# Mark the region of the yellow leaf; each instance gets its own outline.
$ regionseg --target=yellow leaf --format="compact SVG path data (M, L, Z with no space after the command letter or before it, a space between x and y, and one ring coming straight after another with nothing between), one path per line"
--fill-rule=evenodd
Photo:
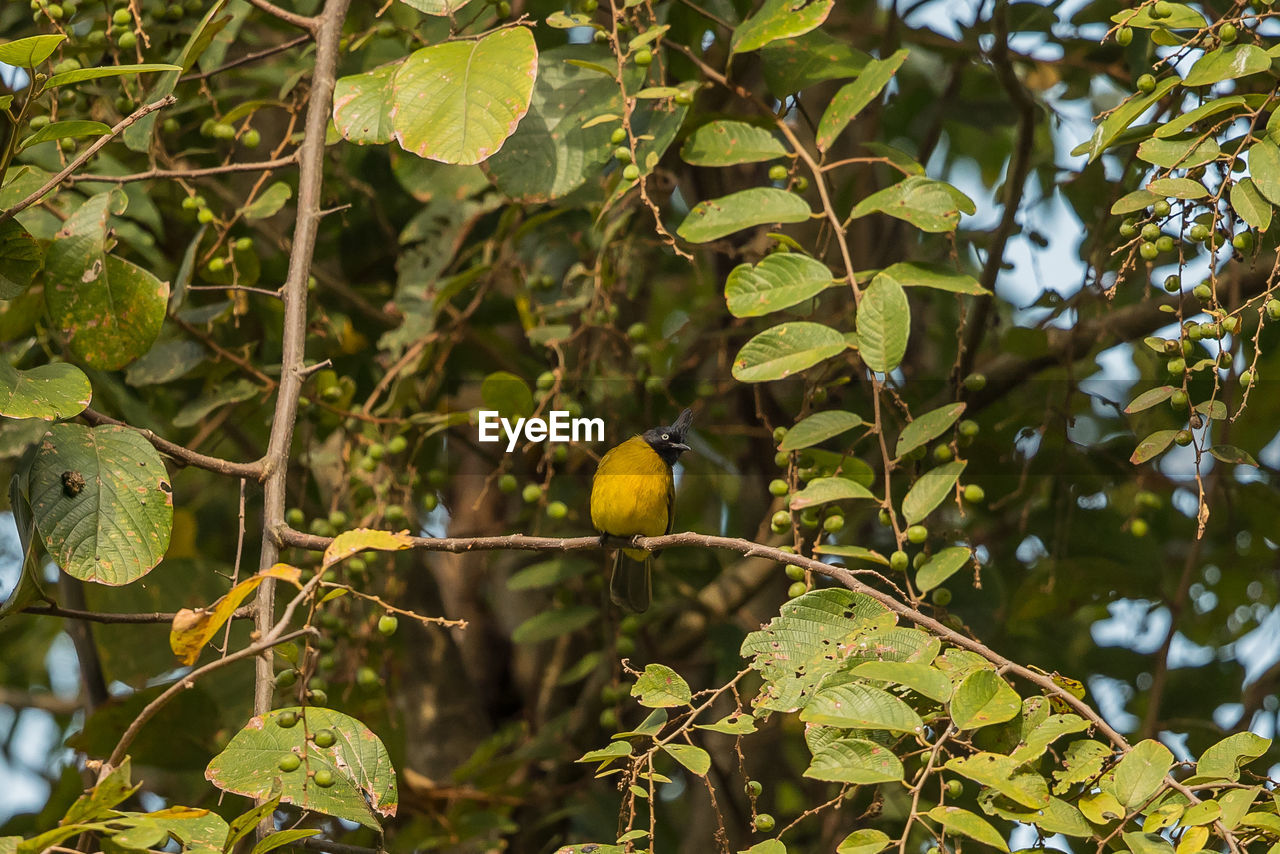
M231 617L249 595L267 578L274 578L297 583L301 573L298 568L279 563L236 585L209 609L183 609L176 614L171 627L170 642L172 650L184 665L191 665L197 660L204 646Z
M1185 830L1177 846L1176 854L1193 854L1203 849L1209 835L1209 829L1203 826L1195 826Z
M395 551L411 548L413 541L407 530L397 533L373 529L356 529L339 534L334 538L324 553L322 568L326 569L352 555L365 550Z

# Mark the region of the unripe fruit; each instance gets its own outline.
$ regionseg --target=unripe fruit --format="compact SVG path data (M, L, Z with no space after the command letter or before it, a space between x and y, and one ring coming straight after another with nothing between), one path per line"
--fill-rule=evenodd
M327 769L318 769L313 776L313 780L318 787L327 788L334 786L335 779L332 772Z
M384 614L379 619L377 623L377 631L385 637L390 637L394 635L398 628L398 618L390 614Z
M611 144L617 145L623 143L627 138L627 134L625 128L619 127L612 132L610 139Z
M771 527L775 529L778 533L791 527L791 518L789 513L783 509L775 512L771 518Z
M790 585L787 592L788 598L796 598L807 592L807 585L802 581L797 581Z
M288 510L285 515L285 520L292 528L299 529L305 522L305 515L301 509L295 507Z
M765 813L760 813L755 818L754 823L755 829L762 833L769 833L776 827L776 821L772 815Z
M551 501L546 508L546 513L548 517L554 520L560 520L567 517L568 509L566 504L561 501Z
M982 390L986 386L987 380L984 374L975 372L970 374L964 379L963 384L966 389L974 392Z
M805 570L799 566L788 564L785 569L786 574L789 579L793 581L803 581L805 577Z
M296 754L290 753L280 759L278 766L280 771L287 773L297 770L300 766L301 762L300 758Z
M1230 24L1223 24L1218 31L1219 38L1223 44L1229 44L1235 41L1237 37L1237 32L1236 27Z
M1170 396L1170 405L1176 410L1186 409L1189 404L1189 399L1187 393L1181 390L1177 390Z
M1255 376L1253 370L1245 370L1240 374L1239 381L1243 387L1247 388L1251 386L1255 380Z
M524 502L530 504L538 502L542 496L542 488L539 484L531 483L526 485L522 491L522 498Z
M1143 74L1138 79L1136 83L1137 89L1144 94L1150 94L1156 87L1156 81L1153 75L1149 74Z
M1174 442L1180 446L1187 446L1192 442L1194 437L1190 431L1186 430L1180 430L1175 435Z
M1142 228L1141 233L1144 240L1149 241L1154 241L1161 236L1161 230L1159 226L1154 223L1147 223Z
M818 511L814 508L807 508L800 513L800 522L803 527L812 529L817 527L819 523L819 518Z
M1168 373L1174 376L1180 376L1186 371L1186 363L1184 358L1178 358L1170 359L1166 366Z
M768 488L769 492L776 497L780 497L786 495L789 490L787 482L781 479L774 479L769 483Z
M1149 525L1147 521L1138 517L1130 522L1130 532L1134 537L1141 538L1146 536L1149 531Z
M957 430L961 436L967 438L972 438L978 435L980 428L979 424L974 420L966 419L959 422Z
M914 544L922 544L928 537L928 531L926 527L922 525L913 525L907 528L906 534L908 541Z
M511 6L508 0L501 0L497 5L496 10L499 17L508 17L511 13Z
M403 452L407 449L407 439L403 436L394 436L387 444L387 450L393 454L399 454Z
M1159 251L1155 243L1151 242L1142 242L1139 247L1139 254L1142 259L1148 261L1153 261L1158 257Z
M823 530L829 533L835 533L843 529L845 525L845 520L843 516L836 515L826 518L823 522Z
M623 163L631 163L633 159L630 149L624 146L619 146L615 148L613 155L614 158Z
M1240 327L1240 318L1234 316L1224 317L1220 324L1220 326L1225 333L1233 334L1237 332Z
M787 468L790 458L790 456L788 452L779 451L775 456L774 461L776 466L780 468Z
M892 524L892 518L889 512L882 508L878 513L878 521L881 526L888 527Z
M1241 252L1250 252L1254 247L1254 240L1252 232L1248 231L1242 231L1233 236L1232 240L1232 244L1235 249Z
M643 67L651 64L653 60L653 56L651 51L647 49L641 49L636 52L633 58L636 64Z
M909 566L909 556L905 551L897 550L890 555L890 568L896 571L905 572Z
M233 244L233 250L243 252L250 250L254 246L253 238L248 236L236 239Z
M503 475L499 478L498 485L500 491L506 494L514 493L518 487L518 479L512 474L508 473Z
M326 691L322 689L317 688L307 692L308 700L312 705L319 706L326 706L328 699Z
M809 179L803 176L799 176L795 179L794 186L795 191L799 192L803 192L809 188Z
M933 457L937 462L944 463L949 461L953 458L954 454L949 445L936 445L933 450Z
M943 607L947 607L952 600L952 592L946 588L935 588L931 594L931 600L936 606Z
M1133 37L1133 32L1131 28L1127 27L1120 27L1116 33L1116 43L1123 47L1132 43Z
M1270 320L1280 320L1280 299L1271 298L1267 301L1265 308L1267 315Z
M776 164L771 166L768 173L770 180L777 181L785 181L788 175L788 171L786 167L780 164Z
M964 788L963 783L960 781L955 779L947 780L946 789L947 796L951 798L958 798L963 794Z
M430 513L434 511L439 506L439 498L435 493L429 492L424 495L422 501L422 507L425 512Z
M197 221L202 224L209 224L215 219L213 212L208 208L201 208L197 214Z
M293 710L288 710L280 713L276 718L276 723L283 728L292 728L298 723L299 719L298 713Z
M1122 238L1129 239L1135 236L1138 232L1136 224L1131 219L1127 219L1121 222L1119 229L1119 233Z
M1151 17L1161 19L1170 17L1173 13L1172 5L1166 0L1159 0L1154 5L1151 11Z
M1174 239L1168 235L1161 235L1155 242L1155 244L1157 251L1162 253L1172 251L1175 246Z
M636 181L640 176L640 169L633 163L629 163L622 171L623 178L628 181Z
M1188 233L1190 238L1194 241L1198 242L1202 242L1209 237L1209 231L1208 227L1202 224L1196 224L1191 226Z
M1167 292L1174 293L1179 291L1181 287L1181 278L1176 274L1167 276L1164 282L1164 288Z
M332 746L336 741L336 734L330 729L324 728L315 732L312 737L314 742L318 747L325 748Z
M116 26L120 27L127 26L132 20L132 15L129 9L125 8L119 8L112 13L112 23Z
M1162 218L1168 216L1171 210L1171 206L1167 200L1161 199L1155 202L1152 207L1152 210L1155 216Z
M285 669L276 674L274 678L275 686L282 689L289 688L297 682L298 676L298 671L294 669Z
M745 784L744 791L748 796L754 798L758 797L762 794L763 788L762 783L756 780L750 780Z
M240 137L241 144L248 148L255 148L261 143L261 135L258 130L251 128Z
M1201 283L1193 289L1194 296L1202 302L1208 302L1212 300L1213 295L1213 291L1210 285L1206 283Z
M985 499L985 492L981 486L976 484L969 484L964 487L963 496L965 501L973 504L982 503Z

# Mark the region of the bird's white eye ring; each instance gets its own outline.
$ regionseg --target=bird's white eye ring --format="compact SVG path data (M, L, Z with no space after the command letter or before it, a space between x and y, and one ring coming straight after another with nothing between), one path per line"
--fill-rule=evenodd
M662 434L662 438L665 442L665 440L669 440L670 437L669 434Z

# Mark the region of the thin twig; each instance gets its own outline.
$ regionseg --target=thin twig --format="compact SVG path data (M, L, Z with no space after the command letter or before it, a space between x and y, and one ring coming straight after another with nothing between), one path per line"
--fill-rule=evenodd
M88 407L80 415L93 426L108 425L124 427L138 432L159 451L179 463L233 477L258 481L262 477L263 465L261 460L248 463L233 462L199 453L160 437L149 429L137 428L98 412Z
M120 175L86 174L69 176L66 180L72 183L108 183L121 184L152 180L187 180L225 174L261 171L270 171L292 165L297 161L296 152L285 156L268 160L229 163L220 166L185 169L162 169L156 168L142 172Z
M202 80L228 70L258 61L288 50L311 40L311 35L302 35L283 43L255 52L247 54L210 70L188 75L178 79L179 83Z
M306 30L314 36L323 24L320 18L301 15L281 8L266 0L248 0L249 3L260 10L296 27Z
M171 624L178 612L125 613L121 612L99 612L68 608L55 605L33 605L22 609L21 613L51 617L59 617L103 624ZM233 612L232 619L246 619L252 616L252 606L244 606Z

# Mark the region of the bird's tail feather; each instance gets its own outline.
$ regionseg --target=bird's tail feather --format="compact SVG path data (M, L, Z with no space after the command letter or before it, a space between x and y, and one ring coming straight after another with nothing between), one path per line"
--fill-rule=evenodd
M610 598L616 604L636 612L643 612L649 607L651 596L651 577L652 557L646 552L641 560L631 559L620 549L616 554L612 575L610 581Z

